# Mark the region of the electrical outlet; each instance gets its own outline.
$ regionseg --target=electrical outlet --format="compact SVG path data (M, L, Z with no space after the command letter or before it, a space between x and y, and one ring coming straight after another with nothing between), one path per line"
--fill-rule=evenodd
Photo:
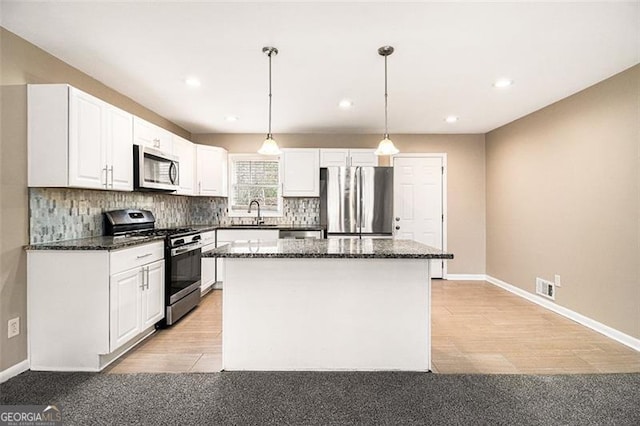
M8 338L11 338L16 336L19 335L20 331L20 319L21 318L18 317L8 320Z
M554 277L554 283L556 287L561 287L561 279L560 275L556 274Z

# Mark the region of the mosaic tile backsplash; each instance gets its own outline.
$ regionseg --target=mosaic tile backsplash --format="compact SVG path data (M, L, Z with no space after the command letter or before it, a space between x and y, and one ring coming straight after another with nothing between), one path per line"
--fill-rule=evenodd
M252 218L232 218L227 215L227 199L215 197L193 197L143 192L120 192L58 188L29 188L30 217L30 244L50 242L104 235L103 214L106 211L127 208L138 208L152 211L156 219L156 227L162 228L201 224L224 225L254 222ZM264 218L266 224L319 225L319 198L284 198L283 204L284 210L282 217Z

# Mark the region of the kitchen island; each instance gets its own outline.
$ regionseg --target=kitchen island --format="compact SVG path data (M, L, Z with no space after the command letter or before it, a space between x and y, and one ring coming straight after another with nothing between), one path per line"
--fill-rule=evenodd
M452 259L453 255L410 240L370 239L323 239L285 240L270 240L238 241L202 254L206 257L220 257L225 264L223 308L223 370L384 370L429 371L431 367L430 344L430 260L435 259Z

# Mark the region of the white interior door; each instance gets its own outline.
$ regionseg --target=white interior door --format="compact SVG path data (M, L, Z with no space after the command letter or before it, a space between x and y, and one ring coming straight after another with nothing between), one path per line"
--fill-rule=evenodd
M433 156L416 156L394 157L393 161L394 177L394 212L396 220L394 238L401 239L410 239L442 250L444 246L444 232L443 185L444 159L443 155ZM443 262L439 260L432 261L431 273L433 278L443 278Z

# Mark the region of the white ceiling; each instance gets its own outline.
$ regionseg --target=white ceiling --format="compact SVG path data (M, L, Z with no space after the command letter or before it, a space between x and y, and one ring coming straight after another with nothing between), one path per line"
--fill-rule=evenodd
M398 2L315 2L115 1L2 1L1 25L193 133L264 133L267 127L268 59L261 51L263 46L276 46L281 53L273 59L273 134L299 132L382 133L384 126L384 62L376 48L389 44L397 50L389 58L389 133L484 133L574 93L640 62L640 2ZM491 87L498 76L513 79L516 83L506 90ZM186 87L184 79L194 75L203 82L200 88ZM338 108L339 100L349 97L355 105L348 111ZM447 114L461 117L455 125L443 122ZM224 121L229 114L240 117L236 122Z

